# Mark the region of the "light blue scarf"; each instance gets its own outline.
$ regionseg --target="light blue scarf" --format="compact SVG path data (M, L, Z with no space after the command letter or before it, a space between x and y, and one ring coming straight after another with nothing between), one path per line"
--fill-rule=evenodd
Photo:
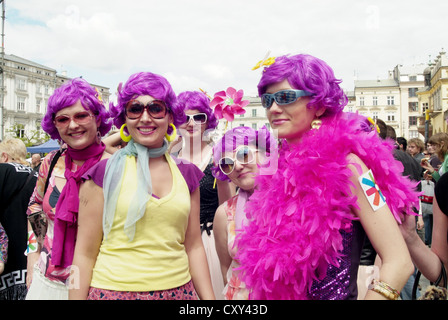
M168 147L167 141L165 139L162 147L154 149L150 149L137 143L132 139L126 147L114 153L108 161L106 165L103 187L104 197L103 222L103 227L104 237L106 238L112 227L113 222L124 173L126 158L128 156L133 156L137 158L137 188L133 198L130 203L124 227L124 231L131 242L135 234L135 226L137 221L142 218L145 212L147 203L152 196L152 188L151 177L149 167L149 158L156 158L164 155Z

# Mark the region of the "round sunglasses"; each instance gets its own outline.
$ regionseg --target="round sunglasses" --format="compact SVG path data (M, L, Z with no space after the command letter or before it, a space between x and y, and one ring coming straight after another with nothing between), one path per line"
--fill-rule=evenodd
M201 125L206 123L207 121L207 114L203 113L196 113L198 114L190 115L186 115L187 117L187 121L186 119L185 124L188 124L193 118L193 122L198 125Z
M87 111L76 112L73 116L65 115L60 115L55 117L53 121L54 125L58 129L64 128L68 126L72 120L79 125L84 125L89 123L94 116L91 112Z
M127 103L125 110L125 114L128 119L134 120L140 118L146 109L151 118L156 119L162 119L167 115L168 109L164 102L160 100L154 100L147 104L146 105L137 100L132 100Z
M235 156L235 158L228 157L224 157L220 159L218 164L221 171L226 175L228 175L232 173L235 167L237 161L241 164L247 164L253 162L255 159L255 151L247 146L241 146L236 149Z
M274 101L279 105L286 105L294 102L298 99L303 96L310 96L314 94L304 90L295 90L291 89L289 90L282 90L275 93L270 94L268 93L262 94L261 99L262 106L267 109L271 107Z

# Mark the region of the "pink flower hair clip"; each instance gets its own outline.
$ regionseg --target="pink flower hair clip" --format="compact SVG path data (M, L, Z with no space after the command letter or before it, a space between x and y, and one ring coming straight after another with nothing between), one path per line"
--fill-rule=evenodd
M243 114L247 111L243 108L249 104L249 100L242 100L244 94L243 90L237 90L229 86L226 91L222 91L215 93L214 97L210 104L210 106L214 111L215 116L219 119L225 118L229 122L234 120L235 115Z

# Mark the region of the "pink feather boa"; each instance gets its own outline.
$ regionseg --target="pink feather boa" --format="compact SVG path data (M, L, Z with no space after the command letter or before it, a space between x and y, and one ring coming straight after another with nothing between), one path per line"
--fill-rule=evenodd
M356 114L343 114L324 120L320 129L307 132L299 145L288 146L285 142L280 152L278 170L273 176L259 176L256 181L257 189L247 203L246 211L249 222L237 238L238 253L236 258L241 264L242 279L251 290L250 299L308 299L307 293L315 280L324 279L329 264L337 266L343 247L340 230L350 231L353 220L357 219L351 212L351 207L357 207L357 198L351 193L349 180L352 173L348 166L347 156L351 153L355 154L373 171L376 181L387 200L388 207L399 224L403 214L413 214L413 207L418 207L418 193L414 191L416 183L401 175L403 168L402 164L393 158L393 145L391 141L381 140L375 131L367 132L360 130L360 125L366 119Z

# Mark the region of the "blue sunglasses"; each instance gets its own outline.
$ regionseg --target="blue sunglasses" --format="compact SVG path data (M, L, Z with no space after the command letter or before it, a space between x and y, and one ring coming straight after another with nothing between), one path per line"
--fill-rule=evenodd
M282 90L275 93L270 94L266 93L261 96L261 103L264 108L269 109L272 105L274 101L279 105L286 105L295 102L299 98L303 96L310 96L314 94L304 90L295 90L291 89L289 90Z

